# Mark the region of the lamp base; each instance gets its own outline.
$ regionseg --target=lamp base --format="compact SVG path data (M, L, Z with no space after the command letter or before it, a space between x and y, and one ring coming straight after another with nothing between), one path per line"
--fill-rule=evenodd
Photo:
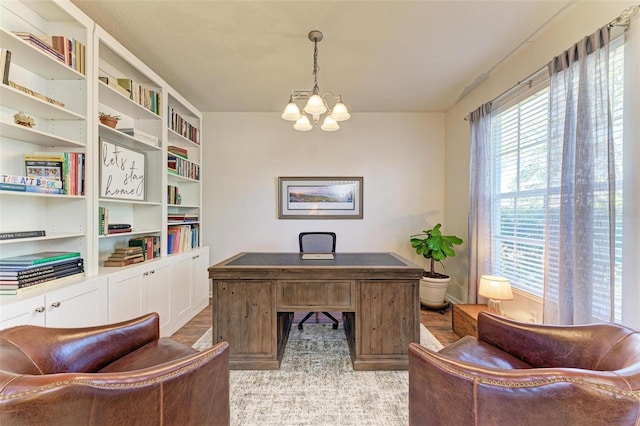
M494 313L501 316L504 316L504 311L502 301L500 300L489 299L488 302L488 311L492 313Z

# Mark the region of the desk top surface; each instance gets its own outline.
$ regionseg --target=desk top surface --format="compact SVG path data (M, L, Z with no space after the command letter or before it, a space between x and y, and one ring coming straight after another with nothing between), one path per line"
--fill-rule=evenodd
M301 253L244 253L239 256L226 263L225 266L352 266L350 267L368 266L407 267L412 265L389 253L334 253L334 259L303 259Z

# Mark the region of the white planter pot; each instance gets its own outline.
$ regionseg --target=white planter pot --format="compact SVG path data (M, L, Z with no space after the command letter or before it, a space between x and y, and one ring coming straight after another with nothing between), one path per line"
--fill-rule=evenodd
M450 281L450 277L444 278L433 278L423 277L420 282L420 303L430 307L442 307L445 303L445 296L448 285Z

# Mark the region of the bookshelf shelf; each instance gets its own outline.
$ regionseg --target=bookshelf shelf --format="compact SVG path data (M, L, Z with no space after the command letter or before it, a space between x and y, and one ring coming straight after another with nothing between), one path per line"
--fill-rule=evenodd
M85 120L85 116L65 108L60 107L56 105L27 94L3 84L0 87L0 96L2 104L11 108L24 111L29 115L33 115L50 119L65 120Z
M35 129L8 122L0 121L0 133L4 137L21 141L35 145L46 147L56 147L79 148L83 148L85 144L64 137Z
M98 81L100 103L108 105L122 114L135 119L140 119L159 120L160 116L140 105L104 83L102 81Z
M108 139L114 142L116 142L129 148L132 148L147 152L161 152L162 148L126 134L116 129L111 128L103 124L99 124L99 128L100 136Z
M58 234L52 234L41 237L26 238L22 238L9 240L0 240L0 244L10 244L25 243L37 241L50 241L63 239L83 237L87 234L85 233L62 233Z
M57 80L84 80L85 76L65 64L52 56L31 45L5 29L0 29L0 37L2 40L3 47L12 52L11 62L28 69L46 79Z

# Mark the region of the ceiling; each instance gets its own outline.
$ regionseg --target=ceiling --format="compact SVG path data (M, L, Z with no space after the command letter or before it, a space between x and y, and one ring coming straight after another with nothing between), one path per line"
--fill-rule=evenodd
M208 112L271 112L283 110L292 89L309 90L313 88L313 44L307 37L310 30L321 30L325 38L318 44L319 90L340 94L351 112L419 112L446 111L467 91L479 83L499 64L528 41L574 0L446 1L191 1L71 0L75 4L199 109Z

